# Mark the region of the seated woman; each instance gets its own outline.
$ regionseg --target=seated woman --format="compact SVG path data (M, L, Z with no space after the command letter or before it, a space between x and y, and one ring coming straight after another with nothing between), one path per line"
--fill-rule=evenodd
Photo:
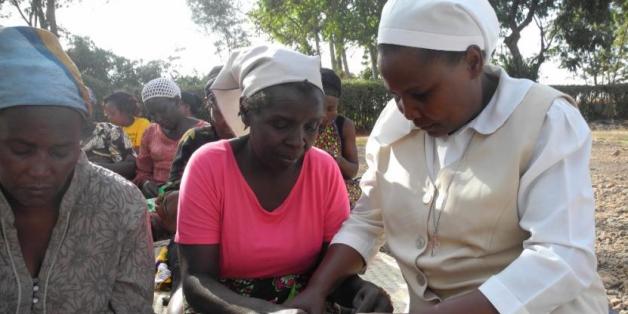
M151 240L147 223L145 202L137 188L121 177L106 169L94 166L80 150L81 129L89 113L88 96L77 69L62 49L54 35L47 31L26 27L0 27L0 137L0 243L0 313L152 313L153 261Z
M125 133L120 127L106 122L97 122L90 116L85 123L82 131L81 148L85 153L89 161L113 171L130 180L135 176L135 153L132 148L132 145ZM92 92L88 87L89 101L91 106L97 105L97 101Z
M150 126L150 121L145 118L138 116L139 112L137 101L133 95L122 91L118 91L113 93L105 98L103 107L105 115L111 123L123 128L124 132L129 138L136 153L139 152L139 149L144 132Z
M209 79L205 87L205 108L210 121L210 125L188 130L183 136L178 146L175 158L172 164L168 181L164 186L164 192L156 201L157 205L155 213L151 213L151 224L154 240L168 239L173 237L176 231L176 225L178 209L178 198L181 179L184 170L192 154L203 145L212 142L222 139L229 139L235 136L233 132L226 123L216 104L215 98L210 87L223 66L217 66L210 71ZM166 262L172 275L172 294L167 308L179 313L178 308L183 308L183 300L180 288L180 270L175 242L171 242L167 245Z
M323 114L323 98L318 57L309 57L283 48L260 46L234 52L212 86L220 109L231 128L240 137L227 141L214 142L203 146L193 154L184 172L180 193L176 240L179 247L185 297L194 310L206 313L239 313L244 311L271 312L287 309L282 303L294 296L307 285L309 276L316 266L328 243L349 214L348 198L341 173L330 155L312 146ZM392 311L389 300L381 289L356 277L346 282L341 291L359 296L342 304L360 307L364 296L380 301L379 306L362 310ZM245 128L251 131L244 136Z
M191 129L186 132L182 137L178 145L174 160L172 163L169 177L167 182L164 186L164 194L157 200L158 204L155 215L152 215L153 236L157 239L168 238L174 234L176 230L176 224L178 197L181 178L184 170L192 154L203 145L212 142L222 139L229 139L235 136L233 132L227 124L225 120L217 106L214 95L210 88L219 72L222 66L214 67L210 72L208 81L205 87L205 109L208 114L210 124L205 126Z
M342 173L349 196L351 209L360 196L361 192L359 185L359 179L354 179L358 172L359 167L358 152L356 142L356 133L355 126L352 120L343 116L338 114L339 97L341 96L342 88L340 79L333 70L325 68L321 69L322 82L325 94L325 111L326 115L314 145L316 147L324 150L334 157Z
M380 114L366 146L367 170L361 179L363 194L348 219L335 237L321 265L311 279L313 283L290 303L311 313L320 314L326 295L338 280L359 272L385 241L391 255L396 259L408 287L410 313L459 313L474 314L497 313L609 313L603 283L596 271L594 201L589 172L591 141L590 130L569 96L529 80L512 78L501 68L487 64L498 42L500 27L496 13L489 1L434 0L428 1L398 0L385 3L379 25L378 42L378 63L386 87L394 97Z
M179 87L172 80L165 78L158 78L147 83L142 90L142 99L149 114L156 123L152 123L144 133L137 159L137 175L132 181L140 187L146 197L157 197L159 187L165 183L168 178L171 164L175 156L178 142L184 133L191 128L205 126L208 122L185 116L181 100L181 93Z

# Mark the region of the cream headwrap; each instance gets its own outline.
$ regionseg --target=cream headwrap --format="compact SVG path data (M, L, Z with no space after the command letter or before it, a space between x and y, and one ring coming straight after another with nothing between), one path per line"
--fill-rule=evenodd
M320 58L316 56L307 56L285 48L267 45L261 45L237 50L233 52L210 88L214 93L219 108L227 123L238 137L247 133L245 127L238 115L241 96L248 97L265 88L276 85L285 83L306 81L323 90L321 81L320 66Z
M378 44L387 44L446 51L465 51L470 45L476 45L486 53L485 61L488 61L496 46L499 34L499 23L495 11L487 0L388 0L383 9L378 32Z

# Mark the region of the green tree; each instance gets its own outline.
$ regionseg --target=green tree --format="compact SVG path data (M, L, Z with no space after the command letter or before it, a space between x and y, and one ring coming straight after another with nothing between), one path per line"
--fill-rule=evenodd
M370 62L371 79L377 79L379 76L379 72L377 66L377 35L380 16L386 1L384 0L354 0L351 4L351 19L352 30L349 37L363 47L368 55Z
M4 4L7 3L13 7L14 7L20 16L29 26L41 28L48 30L58 36L60 35L60 28L57 23L56 12L57 9L70 4L73 0L29 0L31 1L23 0L0 0L0 10Z
M320 54L322 42L327 42L329 46L331 63L334 70L343 72L345 77L350 75L346 47L354 45L363 47L369 53L372 76L377 78L376 53L376 40L378 23L385 0L288 0L284 1L270 0L258 0L255 7L249 14L258 29L268 34L274 39L284 44L292 46L304 53L310 54L315 53Z
M236 48L250 45L247 32L243 27L244 21L243 13L237 9L240 5L239 1L221 0L187 0L188 7L191 9L193 21L204 28L206 32L218 35L220 39L214 42L219 52L224 50L231 51Z
M168 73L171 66L167 61L157 60L145 62L143 60L135 61L117 55L110 51L97 47L89 37L74 36L70 38L67 53L74 62L81 73L86 85L90 87L98 98L102 98L116 90L126 90L138 96L142 86L147 82L155 78L160 77Z
M553 30L552 18L556 13L559 4L559 0L489 0L492 6L494 7L504 35L504 45L508 48L508 53L497 56L504 67L509 74L515 77L522 77L537 80L540 67L551 55L555 46L555 34ZM541 43L539 51L531 57L524 58L518 46L522 31L533 22L538 26Z
M295 47L299 51L306 54L320 54L321 31L323 22L323 14L325 1L317 0L288 0L284 1L270 0L261 0L256 3L256 7L248 13L257 28L267 33L274 39L283 44Z
M563 43L560 54L562 66L579 75L586 81L595 85L619 83L628 79L627 65L628 61L628 2L624 1L604 0L564 0L563 9L556 20L556 26L558 30L558 35Z

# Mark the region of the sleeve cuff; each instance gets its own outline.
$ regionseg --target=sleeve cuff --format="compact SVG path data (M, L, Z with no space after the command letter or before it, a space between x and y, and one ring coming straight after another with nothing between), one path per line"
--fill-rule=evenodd
M494 275L479 287L480 292L486 297L497 310L500 314L530 314L525 308L523 304L519 301L515 295L511 293L505 285Z
M380 246L375 243L378 242L371 239L367 236L363 236L351 233L352 232L345 232L341 229L335 236L330 244L343 244L349 246L357 251L361 255L367 265L376 254Z

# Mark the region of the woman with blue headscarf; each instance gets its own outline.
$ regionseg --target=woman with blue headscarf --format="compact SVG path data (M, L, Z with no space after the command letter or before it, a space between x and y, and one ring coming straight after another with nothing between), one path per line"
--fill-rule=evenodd
M151 313L153 269L151 238L147 223L145 202L139 190L121 177L106 169L90 163L80 148L81 130L89 113L88 95L76 67L62 49L54 35L47 31L25 27L0 28L0 135L0 249L0 313Z

